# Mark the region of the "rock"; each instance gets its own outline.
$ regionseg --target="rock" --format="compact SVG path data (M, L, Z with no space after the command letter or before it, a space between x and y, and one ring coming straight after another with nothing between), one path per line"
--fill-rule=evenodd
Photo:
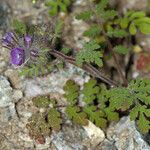
M150 146L144 141L141 135L137 130L135 126L135 122L134 121L130 121L130 118L128 117L124 117L115 125L116 124L111 124L109 128L107 130L107 137L109 141L113 141L114 142L114 146L118 149L116 150L150 150Z
M105 139L101 144L96 147L96 150L117 150L117 148L115 146L113 141L109 141L108 139Z
M5 71L5 77L6 75L9 79L13 87L14 88L18 89L21 88L21 81L19 77L19 75L17 71L12 69L9 69Z
M95 150L96 146L102 142L105 138L104 132L99 128L92 123L90 121L88 126L81 127L83 126L73 125L63 126L63 130L58 133L52 135L52 142L56 148L56 149L61 150L77 150L75 149L82 150Z
M1 74L4 70L6 68L7 64L6 62L1 60L1 56L0 59L0 72Z
M74 4L73 2L73 10L71 14L65 18L65 24L64 28L63 33L65 36L62 37L65 44L66 45L71 48L77 51L78 50L82 48L83 46L83 44L86 40L88 43L89 39L90 38L83 36L84 31L86 31L89 27L89 25L84 21L75 19L75 16L86 9L88 6L88 5L87 1L83 0L76 0Z
M118 0L118 7L121 12L124 11L122 12L126 12L128 10L145 10L148 6L148 0Z
M103 131L99 128L95 126L92 122L89 121L89 122L88 126L85 126L83 127L87 133L88 138L89 136L90 141L89 142L91 143L92 147L95 147L99 144L105 139L105 135Z
M25 97L23 98L19 101L18 102L16 106L16 111L17 109L18 114L23 122L27 122L27 121L32 115L34 113L38 110L37 109L35 106L33 106L32 100Z
M5 49L0 45L0 74L1 74L6 70L8 63L8 51ZM2 37L1 32L0 34L0 40Z
M46 142L39 144L41 143L37 143L37 140L35 144L36 144L35 147L36 145L36 150L45 150L49 149L50 145L50 141L51 142L49 137L47 137L45 141Z
M11 105L12 103L12 87L11 89L10 84L6 78L7 77L1 76L0 77L0 107L6 107Z
M7 123L9 121L16 115L15 105L13 103L11 106L3 108L0 108L0 121L3 122Z
M141 34L140 33L136 35L136 40L138 45L139 44L141 46L144 51L146 51L150 52L150 35L147 35Z
M13 97L12 95L13 101L14 103L18 102L23 96L23 95L22 91L18 90L14 90L13 93Z
M85 150L89 149L86 147L90 147L90 143L83 143L85 139L87 139L88 138L85 131L81 126L77 126L73 125L74 126L64 126L62 130L58 133L52 135L52 141L51 141L56 148L58 150Z
M0 18L1 16L0 23L0 29L1 27L4 31L5 28L5 31L8 27L10 22L10 14L12 10L11 10L10 6L5 0L1 0L0 7L0 15L1 13Z
M88 76L84 74L86 73L85 72L78 68L68 64L68 68L66 69L60 70L60 71L56 73L52 73L49 75L45 77L38 77L34 79L26 79L24 82L24 86L25 92L24 92L26 97L34 97L38 95L53 93L57 93L64 94L63 87L66 81L71 78L75 79L80 84L84 83ZM84 75L84 79L83 77Z

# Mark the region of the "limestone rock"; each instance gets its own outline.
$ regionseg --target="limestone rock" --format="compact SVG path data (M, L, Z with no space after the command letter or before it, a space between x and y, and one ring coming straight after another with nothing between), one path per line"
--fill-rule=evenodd
M5 71L5 77L6 75L9 79L13 87L14 88L18 89L21 88L21 82L17 71L13 69L9 69Z
M10 84L6 78L7 77L1 76L0 77L0 107L6 107L11 105L12 103L12 87L11 89Z
M99 128L95 126L92 122L89 121L89 122L88 126L85 126L83 127L87 133L88 138L89 136L90 141L89 141L91 144L92 145L95 147L99 144L105 139L105 135L103 131Z
M123 117L115 126L114 124L110 125L110 126L107 131L107 136L108 140L113 141L114 141L114 145L117 149L118 150L150 150L150 146L148 145L146 141L145 142L141 135L136 128L135 123L134 121L130 121L130 118L128 117Z
M13 97L12 95L14 103L18 102L23 96L23 94L21 90L14 90L13 93Z

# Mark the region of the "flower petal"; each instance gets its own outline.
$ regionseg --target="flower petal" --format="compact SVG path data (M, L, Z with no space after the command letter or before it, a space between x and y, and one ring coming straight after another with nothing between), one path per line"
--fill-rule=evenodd
M11 56L11 63L14 65L18 66L22 65L25 61L25 53L24 49L20 47L17 47L12 49L10 54Z

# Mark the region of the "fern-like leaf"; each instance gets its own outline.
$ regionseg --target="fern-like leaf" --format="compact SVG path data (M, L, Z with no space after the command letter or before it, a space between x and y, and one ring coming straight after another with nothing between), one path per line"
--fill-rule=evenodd
M88 30L84 32L84 36L89 36L87 37L95 38L95 37L100 35L101 31L100 27L97 25L92 25Z
M62 121L61 117L60 112L59 112L54 108L53 108L49 110L47 118L48 120L48 124L49 128L54 129L52 130L59 131L61 129L61 125Z
M54 16L58 14L60 11L63 12L67 12L67 10L71 3L71 0L56 0L58 1L54 0L46 0L48 1L44 4L51 9L49 11L50 16Z
M78 90L79 92L79 86L72 80L68 80L65 85L64 87L65 95L64 96L70 104L71 105L77 104L76 103L78 99L79 93Z
M37 97L36 97L32 99L33 103L36 107L43 108L44 106L44 108L49 106L49 105L51 102L50 98L47 96L39 96Z
M124 54L124 55L128 53L129 51L130 50L126 47L122 45L118 45L114 47L114 51L120 54Z
M82 112L81 111L79 107L76 106L72 107L74 106L70 106L66 108L66 111L69 118L70 119L75 123L82 125L84 125L84 126L88 124L88 122L87 118L86 113Z
M126 37L128 35L126 31L123 29L114 29L107 32L107 34L108 36L112 38L112 37L121 38Z
M99 86L95 85L97 84L96 80L92 79L91 79L86 83L85 82L84 87L82 91L81 92L83 95L83 101L87 103L87 104L91 104L96 97L97 93L98 95L99 90Z
M93 15L93 12L89 10L87 10L82 12L76 16L76 19L80 20L84 20L85 21L90 20Z
M40 113L35 113L37 114L34 114L30 117L26 126L29 131L29 135L33 138L35 138L43 136L48 136L51 132L51 130L48 125L46 121L45 122L45 118L44 115Z
M101 59L103 55L101 54L103 53L98 50L100 47L95 41L91 41L89 42L84 44L83 50L82 48L79 52L78 52L76 57L76 61L79 66L83 66L81 65L85 62L90 63L94 63L98 65L100 67L104 66L103 65L102 59Z
M13 22L13 26L14 30L17 34L22 36L23 35L26 33L27 29L26 25L24 25L26 24L18 20L14 20Z
M104 128L107 126L107 120L103 117L105 117L105 113L101 112L103 111L96 110L96 107L94 106L88 106L90 107L86 107L85 106L84 111L88 116L89 120L95 124L95 125L99 127Z

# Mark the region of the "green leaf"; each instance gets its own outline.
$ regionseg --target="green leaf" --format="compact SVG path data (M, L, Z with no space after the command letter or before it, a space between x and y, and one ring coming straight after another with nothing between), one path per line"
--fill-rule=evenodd
M44 136L48 136L51 132L51 130L48 125L45 119L45 116L41 113L38 112L38 113L32 115L28 120L28 122L26 126L29 131L29 135L33 138L41 137Z
M143 113L141 113L140 116L139 120L137 122L139 128L142 133L148 133L150 129L150 121L147 119L145 117Z
M130 120L132 121L137 119L140 108L139 104L138 106L135 106L130 112Z
M49 128L51 128L56 131L59 131L61 128L62 119L61 118L60 112L58 112L55 108L51 108L48 113L47 120L48 118L48 124Z
M128 89L124 88L114 88L110 90L107 92L107 98L109 98L110 105L108 106L112 109L116 109L117 110L122 109L120 110L125 111L129 109L132 105L134 102L134 96L130 94L130 91Z
M70 106L66 108L66 111L69 118L75 123L77 123L77 124L86 126L88 123L87 117L85 113L80 111L80 108L78 107L74 107Z
M72 50L70 48L64 47L63 47L61 51L62 52L65 54L67 54Z
M58 14L60 12L67 12L67 10L71 3L71 0L56 0L58 1L54 0L47 0L47 3L46 1L45 5L50 8L49 11L50 16L54 16Z
M93 14L93 12L91 11L84 11L82 12L76 16L76 19L80 20L84 20L85 21L90 20Z
M122 29L113 29L115 30L111 30L107 32L107 35L112 38L112 37L121 38L126 37L128 35L126 31Z
M104 20L113 19L115 19L113 18L117 16L117 12L114 10L108 10L104 12L100 14L99 14Z
M62 21L58 21L56 24L54 35L56 38L60 37L61 31L62 33L63 22Z
M96 6L96 11L98 14L104 11L104 10L107 6L109 2L109 0L101 0Z
M131 21L136 18L142 18L146 16L146 13L142 11L138 11L133 13L132 13L129 18L130 21L131 19Z
M101 128L106 128L107 124L107 120L103 117L105 117L105 114L100 111L96 110L95 106L90 106L92 107L88 106L90 107L84 107L84 111L88 116L89 120L95 124L97 126Z
M78 99L79 93L78 90L79 92L79 86L73 81L72 80L68 80L65 85L64 88L65 93L64 96L70 104L71 105L77 104L76 103Z
M24 76L31 77L40 76L44 75L48 73L52 70L53 67L52 64L48 63L46 64L42 64L42 62L35 64L31 64L28 66L23 67L19 74L20 76Z
M81 65L85 62L90 63L94 63L98 65L100 67L104 66L103 65L102 59L101 59L103 55L101 54L103 53L97 50L101 47L94 41L90 41L90 42L84 44L83 49L82 49L78 52L76 57L76 61L79 66L83 66Z
M100 27L97 25L92 25L88 30L84 32L84 36L89 36L87 37L95 38L95 37L100 35L101 31Z
M150 34L150 24L146 23L142 23L138 25L138 26L140 30L143 34Z
M26 27L25 23L22 22L18 20L14 20L13 23L13 27L16 33L22 36L22 35L26 34Z
M43 108L45 108L49 106L51 102L50 98L48 97L50 96L40 96L36 97L32 99L33 103L36 107Z
M113 109L112 111L109 107L105 109L104 110L105 114L106 112L106 116L109 122L110 120L111 122L114 121L119 121L119 115L116 111L115 113Z
M93 103L93 101L96 97L96 93L97 95L99 91L99 86L98 88L96 80L92 79L90 79L86 84L85 82L84 87L82 91L81 92L83 95L83 101L87 103L88 104Z
M128 26L129 22L128 18L124 18L120 19L120 24L121 28L126 29Z
M142 23L150 24L150 18L148 17L142 17L144 18L140 18L133 21L136 25L138 25Z
M129 31L131 35L135 35L137 33L137 29L134 23L131 23L129 27Z
M118 45L114 47L114 51L120 54L124 54L124 55L128 53L129 51L129 49L122 45Z

